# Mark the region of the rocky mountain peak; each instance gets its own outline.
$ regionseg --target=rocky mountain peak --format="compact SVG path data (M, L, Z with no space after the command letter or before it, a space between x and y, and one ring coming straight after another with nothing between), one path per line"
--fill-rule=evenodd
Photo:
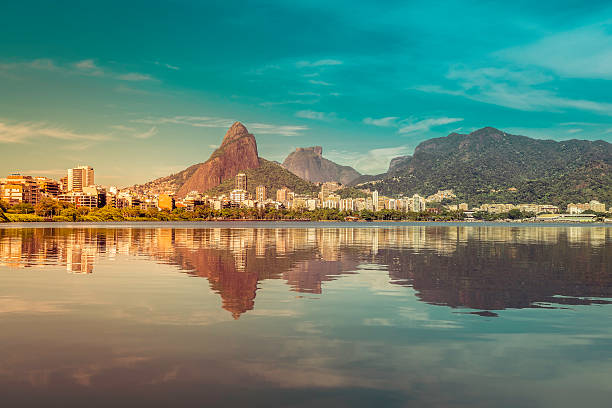
M296 148L295 152L297 153L300 152L311 152L320 157L322 156L322 146L314 146L310 147L300 147Z
M238 122L233 123L226 133L223 139L222 144L223 145L227 144L242 137L247 136L251 136L246 127L242 123L237 121Z

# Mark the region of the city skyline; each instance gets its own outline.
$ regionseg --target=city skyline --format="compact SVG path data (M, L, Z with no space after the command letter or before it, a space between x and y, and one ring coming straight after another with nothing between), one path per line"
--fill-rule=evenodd
M610 6L605 2L584 4L577 2L531 4L445 3L440 7L423 3L380 5L366 3L268 3L254 8L229 4L129 4L110 3L58 9L42 2L34 6L14 3L3 8L6 22L0 30L4 50L0 54L0 147L3 153L0 174L19 173L60 178L66 169L85 162L95 168L99 184L125 186L154 179L206 160L232 121L241 119L256 137L261 157L279 161L297 147L322 145L326 158L370 174L385 170L391 158L411 153L420 141L454 132L466 133L487 125L534 138L612 140L612 105L608 101L610 73Z

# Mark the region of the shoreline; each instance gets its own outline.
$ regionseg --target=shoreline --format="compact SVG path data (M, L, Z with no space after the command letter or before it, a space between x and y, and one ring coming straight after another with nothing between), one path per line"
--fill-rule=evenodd
M515 222L493 221L402 221L388 220L366 221L308 220L248 220L244 219L232 220L224 220L180 221L141 220L137 221L80 221L72 222L54 221L10 222L0 223L0 229L23 228L72 228L96 226L107 227L152 227L169 226L204 227L232 227L227 224L234 224L234 227L243 227L245 223L267 228L279 226L286 227L298 227L305 224L311 224L317 227L324 227L361 228L385 226L458 226L467 227L471 226L478 227L607 227L612 228L612 223L598 222Z

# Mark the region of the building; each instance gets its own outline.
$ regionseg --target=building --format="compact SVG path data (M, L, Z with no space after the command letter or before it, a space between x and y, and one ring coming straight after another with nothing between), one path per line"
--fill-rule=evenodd
M166 210L171 211L175 209L175 200L173 195L165 194L161 194L158 196L157 203L157 208L160 210Z
M230 192L230 200L232 204L238 204L238 205L245 201L247 198L247 194L246 190L240 189L235 189Z
M287 187L283 187L283 188L277 190L276 195L276 201L283 203L287 201L288 201L290 191Z
M25 176L18 174L12 174L5 178L0 179L0 199L11 205L22 203L28 203L34 205L39 201L40 196L38 184L32 176Z
M68 172L67 177L67 192L73 191L77 192L82 191L83 187L88 187L94 185L94 169L88 166L77 166L79 167L68 169L67 172Z
M372 194L373 209L374 211L378 211L380 209L379 206L379 194L377 190L375 190Z
M426 210L426 203L425 198L422 197L417 194L414 194L412 198L411 198L409 202L411 211L416 212L422 212Z
M78 208L84 207L89 208L98 208L98 193L92 194L89 192L85 192L72 191L67 193L58 195L58 200L61 202L73 204Z
M236 176L236 180L235 189L238 190L242 190L247 191L247 175L244 173L238 173Z
M256 187L256 201L258 202L262 202L266 201L267 197L267 191L266 186L262 185Z
M60 184L56 181L52 179L45 177L34 177L34 179L38 185L39 192L49 197L57 197L60 192Z

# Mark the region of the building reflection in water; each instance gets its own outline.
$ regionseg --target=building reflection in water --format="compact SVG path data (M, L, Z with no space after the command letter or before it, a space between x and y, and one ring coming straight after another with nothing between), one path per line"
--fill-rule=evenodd
M608 267L612 264L612 229L605 227L543 227L416 226L380 228L133 228L53 228L0 229L0 265L13 268L63 265L70 273L91 274L98 258L113 259L118 256L137 257L175 266L184 273L208 279L212 289L221 296L222 306L236 318L255 307L255 299L260 281L280 278L295 292L322 294L324 282L337 279L345 274L359 273L360 265L379 264L387 271L391 284L413 287L419 299L432 304L486 310L535 307L556 307L560 304L608 303L604 298L612 298L612 274Z

